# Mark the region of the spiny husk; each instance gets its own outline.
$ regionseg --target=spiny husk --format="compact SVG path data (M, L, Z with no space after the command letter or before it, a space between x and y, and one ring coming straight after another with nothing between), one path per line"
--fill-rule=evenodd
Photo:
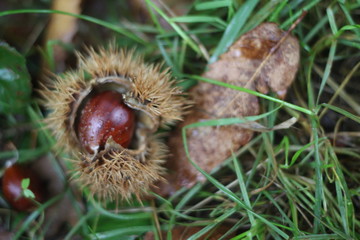
M57 139L57 149L63 149L74 156L74 160L78 168L78 182L89 188L92 193L103 199L117 199L119 195L124 199L128 199L133 194L139 196L145 191L156 181L160 179L163 171L161 164L165 159L166 147L152 136L159 126L165 126L177 120L181 120L182 116L188 105L180 90L174 84L168 71L160 71L161 65L149 65L144 63L142 58L134 54L134 51L119 50L113 44L107 49L101 48L98 52L92 48L87 49L87 56L77 53L79 64L78 70L66 73L61 76L55 76L53 82L44 86L40 92L44 105L51 111L46 120L47 126L53 130L54 135ZM106 154L98 156L91 155L82 149L76 134L74 126L81 104L91 91L106 84L110 87L122 85L125 97L130 101L123 100L126 105L135 102L137 107L128 106L134 109L141 110L142 114L141 121L154 121L149 128L147 124L139 124L147 134L144 138L145 144L135 144L139 149L128 150L121 147L117 149L105 149Z
M126 149L108 149L101 159L93 161L86 155L79 156L83 161L77 161L78 168L74 172L74 176L76 180L82 186L89 188L91 193L95 193L100 200L104 201L111 200L118 200L119 196L123 200L127 200L131 198L131 194L135 194L138 199L151 187L153 187L153 183L162 179L162 175L165 171L163 167L161 166L167 155L167 148L158 138L153 136L149 140L149 144L146 151L146 162L139 161L139 159Z
M73 106L76 104L80 93L84 91L87 87L87 84L85 80L84 73L79 71L70 71L61 76L54 76L55 78L53 82L48 81L48 82L39 92L42 97L41 102L45 107L51 111L45 119L46 126L52 130L53 134L57 140L55 148L58 151L64 150L69 153L76 153L80 151L80 146L73 132L74 131L70 121L70 116L74 114Z
M102 78L113 75L120 76L129 79L133 82L132 96L145 105L147 111L151 114L160 117L160 125L172 124L177 120L181 120L185 104L182 91L179 88L175 87L170 74L168 70L160 71L161 65L145 64L142 57L135 54L133 50L127 52L122 49L117 49L113 44L107 49L101 48L98 52L92 48L88 48L88 53L86 57L84 55L78 54L80 61L79 66L95 77Z

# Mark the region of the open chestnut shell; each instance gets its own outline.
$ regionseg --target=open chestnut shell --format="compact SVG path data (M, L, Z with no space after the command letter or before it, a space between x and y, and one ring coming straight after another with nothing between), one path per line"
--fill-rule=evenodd
M167 148L156 133L159 127L164 127L181 119L187 104L182 92L174 83L168 71L160 71L160 65L148 65L144 63L142 58L135 55L133 51L119 50L112 44L107 51L102 47L98 52L90 48L85 56L78 54L79 66L76 71L68 72L61 76L56 76L54 81L46 85L40 92L42 96L44 105L51 111L46 120L47 125L52 129L57 141L58 147L70 153L73 157L73 161L77 166L73 177L83 186L89 188L90 192L102 199L111 200L119 198L129 199L134 193L138 198L160 179L164 171L162 164L167 156Z

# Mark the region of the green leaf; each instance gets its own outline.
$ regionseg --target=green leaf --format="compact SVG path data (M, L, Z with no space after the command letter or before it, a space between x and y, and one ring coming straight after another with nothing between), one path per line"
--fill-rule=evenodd
M30 180L29 178L25 178L21 180L21 185L23 192L23 196L27 198L35 199L35 196L33 192L29 189L28 189L30 185Z
M146 42L141 38L129 31L123 27L95 18L90 16L78 14L71 13L57 10L41 9L14 9L16 10L11 10L0 12L0 17L5 16L16 14L28 13L47 14L53 14L53 13L65 15L75 17L104 27L112 30L127 37L136 41L141 44L146 44Z
M35 196L33 192L29 189L24 189L23 194L26 198L36 199L35 198Z
M27 70L25 58L14 49L4 42L0 42L0 113L17 113L23 110L24 106L26 106L29 102L31 91L30 75Z
M230 0L219 0L217 1L209 1L200 3L196 3L195 8L198 11L213 9L218 9L224 7L230 7L232 5L232 1Z
M21 184L22 189L24 190L28 189L28 188L30 184L30 179L28 178L24 178L26 179L22 179Z
M343 115L348 118L359 123L360 123L360 117L353 114L347 111L335 106L329 104L323 103L322 106L324 106L338 113Z

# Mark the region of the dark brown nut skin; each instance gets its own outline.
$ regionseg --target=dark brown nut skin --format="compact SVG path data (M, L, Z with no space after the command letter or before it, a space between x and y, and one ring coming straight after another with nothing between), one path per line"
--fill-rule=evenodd
M114 91L103 91L92 96L86 103L79 116L77 131L80 142L86 151L92 154L95 153L104 148L109 136L118 144L125 148L128 147L132 139L135 127L135 115L134 111L123 103L122 94Z
M34 202L30 199L22 196L22 190L21 183L23 179L28 178L30 179L30 184L29 189L33 192L35 196L35 201L42 202L44 198L42 192L42 187L41 180L27 167L23 165L14 164L6 169L2 178L2 189L4 197L13 208L19 211L29 211L33 210L36 206Z

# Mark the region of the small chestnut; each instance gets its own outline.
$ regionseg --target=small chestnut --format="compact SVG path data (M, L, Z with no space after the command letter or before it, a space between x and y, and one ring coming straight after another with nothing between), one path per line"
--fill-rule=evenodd
M133 195L139 198L148 191L155 182L161 179L164 172L163 164L168 154L168 150L157 131L161 127L166 127L181 119L184 112L187 108L187 101L171 76L170 72L161 70L161 64L148 64L143 61L143 57L139 56L133 51L122 50L112 44L107 48L101 48L97 49L89 48L86 55L78 53L79 66L76 71L69 71L61 76L57 76L40 91L44 105L51 111L46 119L47 126L52 129L57 141L57 148L67 151L74 165L73 177L81 186L89 189L91 194L102 200L130 199Z
M41 182L36 175L32 173L30 169L21 165L15 164L5 169L2 179L2 189L4 197L13 208L19 211L30 211L36 207L35 203L30 199L23 196L22 193L23 190L21 184L22 180L26 178L30 178L30 184L29 189L34 193L36 202L37 201L42 203L43 199L41 188Z
M77 133L80 141L85 150L92 154L104 149L106 143L109 137L112 137L113 141L125 148L127 148L131 142L135 127L135 111L124 104L122 98L122 94L115 91L104 91L94 94L86 103L78 117Z

